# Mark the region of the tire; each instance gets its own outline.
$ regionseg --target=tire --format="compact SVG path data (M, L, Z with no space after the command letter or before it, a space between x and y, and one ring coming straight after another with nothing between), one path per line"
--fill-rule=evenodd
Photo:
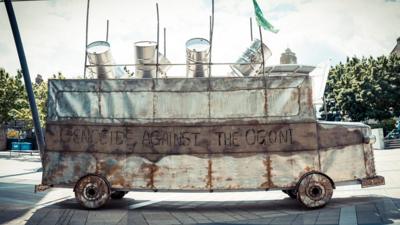
M95 175L89 175L80 179L76 184L74 189L75 195L76 200L84 207L90 209L95 209L100 207L107 203L110 197L110 188L108 182L103 178L99 176Z
M283 190L281 191L288 195L291 199L297 199L297 194L295 189L291 189L287 190Z
M127 192L125 191L113 191L110 196L112 200L113 199L122 199Z
M298 185L297 192L297 200L303 205L308 208L319 208L325 206L329 202L332 197L333 191L333 185L330 179L326 176L322 174L318 173L311 173L304 176L300 181Z

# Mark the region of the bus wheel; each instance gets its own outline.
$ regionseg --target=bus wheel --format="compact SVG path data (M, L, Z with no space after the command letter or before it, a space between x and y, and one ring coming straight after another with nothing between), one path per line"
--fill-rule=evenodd
M308 208L317 208L325 206L329 201L332 197L333 191L333 185L330 179L326 176L322 174L318 173L309 173L303 177L300 181L298 185L297 192L297 200L303 205Z
M102 206L107 202L110 197L110 188L107 181L103 178L99 176L95 175L87 175L79 180L76 184L75 188L74 188L76 200L85 208L94 209L98 208Z
M114 191L112 192L111 193L111 199L122 199L126 193L129 193L126 191Z
M287 190L283 190L281 191L288 195L291 199L295 199L297 198L297 194L295 189L291 189Z

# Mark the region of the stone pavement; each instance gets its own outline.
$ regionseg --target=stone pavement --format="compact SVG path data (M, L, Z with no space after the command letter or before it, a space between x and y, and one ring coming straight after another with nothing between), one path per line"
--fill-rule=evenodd
M189 193L176 193L130 192L123 200L112 200L103 208L96 210L84 210L75 201L72 190L56 188L42 193L33 193L34 184L40 183L41 175L39 157L15 153L10 158L8 153L0 153L0 224L150 224L294 224L400 224L400 149L394 150L375 150L376 165L378 174L386 177L386 185L371 188L361 189L359 185L341 186L335 189L333 198L327 206L321 209L313 210L304 209L294 200L290 199L280 191L258 192Z

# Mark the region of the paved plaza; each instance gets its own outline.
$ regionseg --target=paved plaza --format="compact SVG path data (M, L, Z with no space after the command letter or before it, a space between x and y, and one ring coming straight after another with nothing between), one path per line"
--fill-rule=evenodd
M258 192L187 193L176 193L130 192L121 200L112 200L103 208L96 210L85 210L75 201L73 190L56 188L44 192L33 194L34 184L40 184L41 174L39 157L36 155L12 153L4 152L0 153L0 224L122 224L249 224L344 224L348 225L361 224L400 224L400 149L375 150L376 165L378 174L386 177L386 185L361 190L360 185L343 186L337 187L330 203L322 209L308 210L300 206L296 201L289 198L280 191Z

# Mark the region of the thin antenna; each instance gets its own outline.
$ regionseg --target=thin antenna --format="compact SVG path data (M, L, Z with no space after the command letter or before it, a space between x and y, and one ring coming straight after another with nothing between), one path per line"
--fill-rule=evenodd
M159 59L158 53L159 51L159 12L158 3L156 3L157 20L157 38L156 55L156 78L158 78L158 73L159 67L158 69Z
M210 18L210 44L209 61L209 72L208 77L211 77L211 67L212 57L211 59L212 53L212 49L213 37L214 21L214 0L212 0L212 14Z
M106 42L108 42L109 36L109 21L107 18L106 32Z
M261 44L262 58L262 74L264 77L265 73L265 64L264 51L263 42L262 33L261 26L259 26L259 32Z
M166 29L164 26L164 46L163 44L164 49L163 51L165 58L166 56Z
M85 40L85 52L84 69L84 79L86 79L86 75L87 59L87 53L88 37L88 30L89 14L90 4L90 0L87 0L87 6L86 19L86 23Z
M252 21L252 17L250 17L250 33L251 41L253 41L253 34Z

